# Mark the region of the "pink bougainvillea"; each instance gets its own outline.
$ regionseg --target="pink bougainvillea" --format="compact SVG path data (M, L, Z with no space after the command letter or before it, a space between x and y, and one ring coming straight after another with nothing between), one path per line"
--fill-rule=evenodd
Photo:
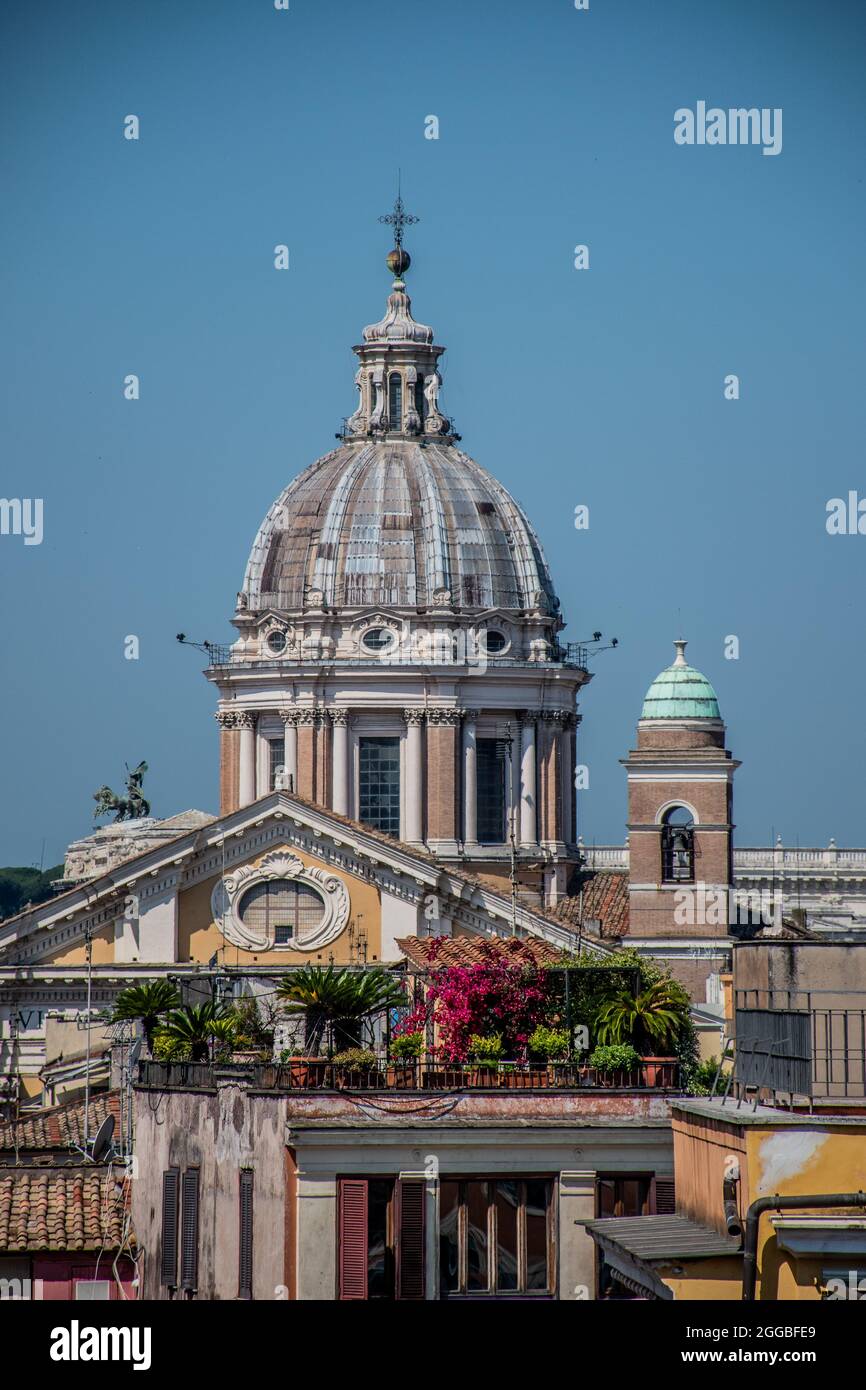
M426 982L426 996L395 1029L396 1035L424 1031L431 1017L436 1024L437 1050L444 1060L457 1063L467 1060L470 1035L500 1034L503 1039L505 1056L516 1061L525 1057L528 1039L536 1025L546 1017L547 992L545 971L535 964L509 961L482 944L483 960L469 965L436 967L441 938L432 938L428 944L428 959L431 970Z

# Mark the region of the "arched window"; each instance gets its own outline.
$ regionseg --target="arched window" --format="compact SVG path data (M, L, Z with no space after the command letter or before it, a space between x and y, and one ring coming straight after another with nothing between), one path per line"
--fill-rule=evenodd
M415 408L421 423L425 421L427 410L427 402L424 393L424 380L423 376L419 375L415 383L414 392Z
M694 824L691 812L684 806L675 806L665 812L662 823L662 881L668 883L694 881Z
M390 427L392 431L400 431L402 427L402 377L396 373L392 373L389 378L389 415Z
M272 879L252 886L243 896L238 906L238 915L245 926L271 939L276 946L290 946L298 941L302 942L322 922L325 906L323 899L313 888L296 880Z

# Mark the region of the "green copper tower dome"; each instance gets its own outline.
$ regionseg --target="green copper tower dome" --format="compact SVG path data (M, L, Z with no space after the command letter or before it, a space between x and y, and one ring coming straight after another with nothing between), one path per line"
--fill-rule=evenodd
M686 662L684 654L686 643L683 639L674 642L677 654L673 663L659 674L648 689L643 705L641 720L674 719L702 719L719 721L721 718L716 694L706 677Z

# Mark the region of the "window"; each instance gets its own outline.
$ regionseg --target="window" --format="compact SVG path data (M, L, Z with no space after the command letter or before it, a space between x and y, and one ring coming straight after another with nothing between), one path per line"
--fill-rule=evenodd
M73 1296L75 1301L93 1301L112 1300L112 1281L107 1279L74 1278L74 1292Z
M439 1247L440 1257L440 1296L479 1295L548 1295L554 1292L552 1221L553 1184L547 1177L486 1180L442 1180L440 1187Z
M690 811L686 807L678 806L670 809L665 813L662 824L662 882L692 882L694 878L694 836L693 819Z
M652 1174L639 1174L637 1175L599 1175L597 1182L597 1217L604 1218L637 1217L651 1214L651 1202Z
M239 1175L239 1299L253 1299L253 1170L244 1168Z
M307 884L297 880L275 879L252 885L241 897L237 910L240 920L258 935L273 939L275 945L286 945L296 941L302 942L321 924L325 909L324 901L318 892Z
M675 1210L674 1179L657 1177L652 1173L634 1173L630 1174L599 1174L597 1178L597 1218L632 1217L661 1214L672 1214Z
M395 737L361 738L359 750L359 819L384 833L400 836L400 762L399 739Z
M399 432L402 428L402 380L399 374L393 372L389 378L389 414L390 430Z
M420 1179L402 1179L386 1176L367 1179L341 1179L339 1185L339 1299L344 1300L423 1300L425 1295L425 1223L426 1183Z
M483 739L476 740L477 815L477 832L479 844L502 844L506 839L506 772L508 765L506 741L501 739Z
M284 740L280 738L273 738L268 740L269 763L269 790L277 790L278 778L284 783Z
M482 651L486 651L487 654L494 655L502 652L507 645L507 640L504 634L496 630L485 630L480 634Z
M275 629L270 632L267 637L267 645L271 652L276 655L282 654L285 650L287 645L287 639L285 633L279 629Z
M171 1288L177 1287L179 1180L180 1176L177 1167L163 1172L162 1231L161 1254L161 1283Z
M384 628L373 628L364 633L362 640L362 646L370 652L379 653L390 650L395 642L395 635L391 630Z
M427 416L427 402L424 393L424 377L419 375L415 383L414 392L414 396L415 408L422 426Z

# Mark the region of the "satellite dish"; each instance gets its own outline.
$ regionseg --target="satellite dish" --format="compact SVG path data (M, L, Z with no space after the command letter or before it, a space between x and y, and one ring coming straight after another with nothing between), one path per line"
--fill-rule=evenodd
M116 1118L110 1113L101 1124L94 1139L90 1156L93 1162L100 1162L111 1150Z
M142 1042L140 1039L133 1042L130 1049L129 1060L129 1072L133 1070L138 1062L142 1051Z

